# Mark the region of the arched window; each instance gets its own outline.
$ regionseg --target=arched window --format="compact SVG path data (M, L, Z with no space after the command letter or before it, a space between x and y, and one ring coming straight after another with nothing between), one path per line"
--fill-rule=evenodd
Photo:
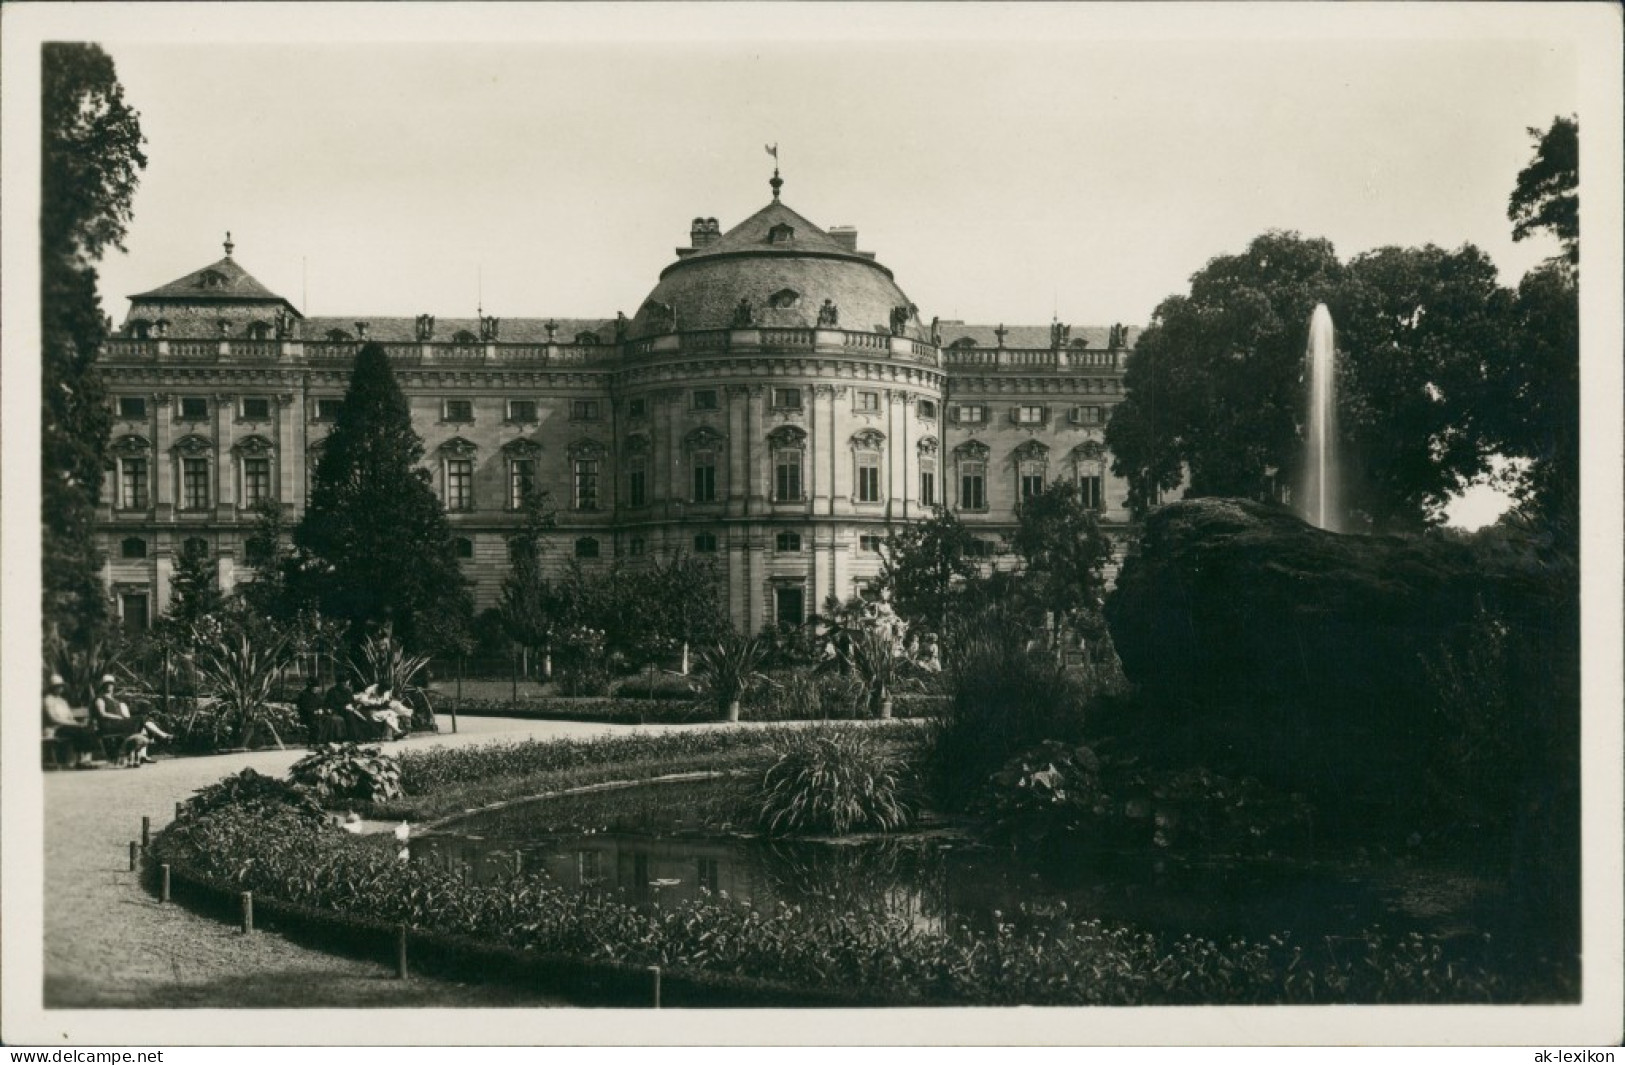
M139 537L129 537L122 540L121 545L121 559L145 559L147 555L147 542Z
M805 432L796 426L785 425L778 428L767 436L772 461L773 473L771 497L774 502L800 502L803 498L803 475L807 437Z
M326 340L330 342L346 342L352 339L351 335L345 330L339 328L335 328L327 331L325 335Z
M473 543L471 539L466 537L455 537L453 541L454 554L457 559L472 559L474 554Z
M792 289L786 288L775 292L768 297L767 303L770 308L777 309L790 309L796 307L800 300L800 294Z
M574 553L576 558L600 558L600 548L599 541L593 537L583 537L576 540L574 546Z
M462 346L472 345L478 343L478 337L470 331L464 329L454 332L452 339L453 343Z

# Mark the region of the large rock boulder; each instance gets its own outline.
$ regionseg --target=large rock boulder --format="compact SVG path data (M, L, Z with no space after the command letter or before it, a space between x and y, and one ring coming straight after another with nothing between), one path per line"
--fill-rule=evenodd
M1322 795L1349 787L1412 807L1452 722L1436 708L1437 669L1447 648L1460 657L1461 640L1489 615L1511 628L1519 645L1538 647L1555 676L1573 665L1552 661L1551 648L1574 648L1573 572L1512 538L1382 537L1331 534L1312 527L1287 512L1247 501L1204 498L1167 505L1149 516L1138 551L1125 562L1105 612L1127 675L1139 687L1172 752L1187 761L1235 767Z

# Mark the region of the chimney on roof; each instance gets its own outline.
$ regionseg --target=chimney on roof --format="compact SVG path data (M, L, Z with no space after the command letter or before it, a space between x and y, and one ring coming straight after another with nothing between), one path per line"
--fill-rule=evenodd
M828 231L829 236L845 250L851 253L856 253L858 237L856 228L851 226L833 226Z
M716 218L695 218L691 225L691 247L698 249L705 247L716 241L720 236L720 228Z

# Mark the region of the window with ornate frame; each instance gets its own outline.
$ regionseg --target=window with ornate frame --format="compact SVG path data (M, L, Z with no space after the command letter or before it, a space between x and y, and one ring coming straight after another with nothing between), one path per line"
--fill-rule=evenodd
M1083 443L1074 448L1072 454L1081 502L1086 509L1100 511L1105 509L1104 493L1105 473L1105 449L1099 442L1090 440Z
M958 509L970 511L986 511L988 507L986 488L986 477L989 448L975 439L955 447L954 455L959 487Z
M690 501L697 504L715 503L718 498L717 473L721 448L726 438L719 432L707 426L702 426L690 432L684 439L690 472Z
M572 508L581 511L597 511L600 505L599 489L601 465L605 455L604 446L593 440L580 440L571 446L569 453L572 476Z
M937 495L937 482L939 443L935 437L928 436L921 439L916 445L918 454L919 502L922 506L935 508L938 504Z
M516 511L522 509L538 489L540 461L543 447L533 440L523 438L510 441L502 448L505 471L506 494L505 509Z
M885 436L877 430L865 428L851 437L854 466L854 501L863 504L875 504L883 501L882 474L882 459L885 442Z
M240 506L246 510L264 501L275 498L274 479L274 446L266 438L256 435L243 438L234 445L232 450L236 458Z
M474 478L476 465L477 447L471 440L458 436L445 441L438 449L441 465L441 481L443 488L443 503L447 512L468 512L474 510Z
M114 457L117 480L115 500L116 508L124 510L147 510L151 504L151 445L144 437L132 435L119 438L110 448Z
M1029 440L1015 449L1013 456L1015 461L1018 480L1017 500L1019 505L1042 493L1046 487L1049 448L1038 440Z
M181 511L200 511L208 509L212 504L213 493L211 488L214 447L210 441L194 434L182 438L174 447L179 490L176 495Z
M806 432L794 426L782 426L768 435L768 446L772 456L773 474L771 497L774 502L800 502L803 498L803 476L806 446Z

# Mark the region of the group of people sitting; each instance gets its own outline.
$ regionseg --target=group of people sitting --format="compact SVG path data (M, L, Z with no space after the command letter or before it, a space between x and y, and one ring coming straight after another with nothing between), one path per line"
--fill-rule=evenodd
M357 694L343 677L336 678L324 694L317 676L312 675L296 700L296 711L311 743L352 741L357 742L398 739L409 730L412 710L373 684Z
M158 740L168 740L173 737L147 716L133 714L127 702L120 700L116 695L117 680L112 674L103 675L97 685L97 691L88 708L76 709L68 702L66 681L58 674L52 674L48 680L43 703L44 739L60 750L65 748L72 752L74 768L91 768L95 766L97 752L102 751L116 764L133 768L152 763L149 748Z

